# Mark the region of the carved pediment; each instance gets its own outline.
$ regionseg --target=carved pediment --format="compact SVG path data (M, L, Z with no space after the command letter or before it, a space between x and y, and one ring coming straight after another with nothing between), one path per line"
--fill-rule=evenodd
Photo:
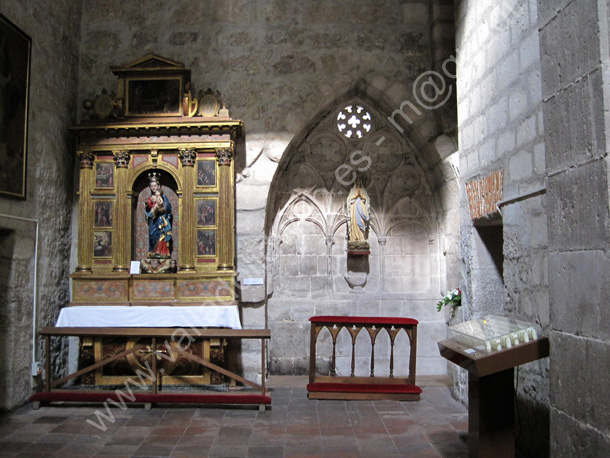
M83 116L83 121L105 121L111 119L136 118L145 119L172 119L200 117L209 119L216 118L230 119L229 112L219 92L210 88L205 92L200 90L198 94L191 85L191 71L185 68L185 64L153 53L149 53L139 58L124 64L110 67L113 74L117 76L117 89L109 92L104 89L101 94L84 101L83 106L86 110Z
M146 55L128 63L118 66L112 66L110 67L113 73L117 75L127 72L138 72L142 71L146 72L159 71L184 70L185 67L184 63L178 62L152 53Z

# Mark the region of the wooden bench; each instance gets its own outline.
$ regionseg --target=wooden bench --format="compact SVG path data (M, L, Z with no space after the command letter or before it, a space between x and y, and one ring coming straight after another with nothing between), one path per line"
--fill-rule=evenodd
M410 318L388 317L372 317L316 316L311 318L309 383L307 387L309 399L362 400L375 400L384 399L414 401L420 399L421 389L415 385L416 371L417 329L418 321ZM351 374L347 376L336 376L337 346L337 338L343 328L350 334L352 347L351 358ZM397 336L401 330L405 331L409 339L410 349L409 354L408 377L397 377L394 373L394 347ZM356 356L356 340L362 328L366 330L370 338L370 376L355 376ZM332 341L332 354L330 358L330 375L318 375L316 368L316 350L318 338L324 328L329 330ZM375 342L381 330L386 330L390 341L389 375L381 377L375 375Z
M265 387L266 361L265 363L266 342L270 337L270 330L266 329L173 328L65 327L44 327L39 334L44 338L45 352L45 373L43 390L30 398L36 409L43 403L56 401L73 402L102 402L112 400L120 402L139 403L145 404L148 410L155 403L195 403L250 404L259 405L259 410L265 410L265 406L271 404L271 398ZM61 388L66 382L140 350L144 350L148 345L138 344L103 360L53 381L50 354L50 340L51 336L151 338L152 342L150 346L154 354L163 354L162 344L168 347L171 342L193 341L190 339L261 339L261 385L214 364L185 350L186 344L172 345L172 352L176 352L179 356L214 371L255 390L226 392L161 392L162 386L163 369L158 370L156 357L151 358L151 373L148 377L151 383L147 390L130 391L131 386L125 381L125 388L128 392L77 389L77 387ZM133 386L143 385L135 381L138 377L133 375Z

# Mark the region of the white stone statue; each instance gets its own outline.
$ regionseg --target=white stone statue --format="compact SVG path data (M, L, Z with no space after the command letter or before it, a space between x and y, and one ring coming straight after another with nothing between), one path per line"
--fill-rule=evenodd
M362 178L357 176L353 186L348 194L347 205L349 215L348 222L348 250L360 250L369 251L369 246L367 241L370 221L370 199L368 194L362 183Z

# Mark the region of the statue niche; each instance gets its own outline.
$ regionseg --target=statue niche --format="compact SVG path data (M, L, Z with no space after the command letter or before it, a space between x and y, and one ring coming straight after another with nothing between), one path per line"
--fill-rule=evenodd
M134 259L140 260L142 273L177 273L177 253L179 225L177 186L175 181L171 175L157 170L144 170L135 181L133 190L134 200L133 214L134 240Z

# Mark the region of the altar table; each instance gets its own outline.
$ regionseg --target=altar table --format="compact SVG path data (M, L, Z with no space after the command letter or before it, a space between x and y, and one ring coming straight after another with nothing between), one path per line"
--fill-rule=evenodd
M66 307L61 310L55 326L60 327L140 327L144 328L155 327L215 327L237 329L242 329L237 305L230 306L76 306Z

